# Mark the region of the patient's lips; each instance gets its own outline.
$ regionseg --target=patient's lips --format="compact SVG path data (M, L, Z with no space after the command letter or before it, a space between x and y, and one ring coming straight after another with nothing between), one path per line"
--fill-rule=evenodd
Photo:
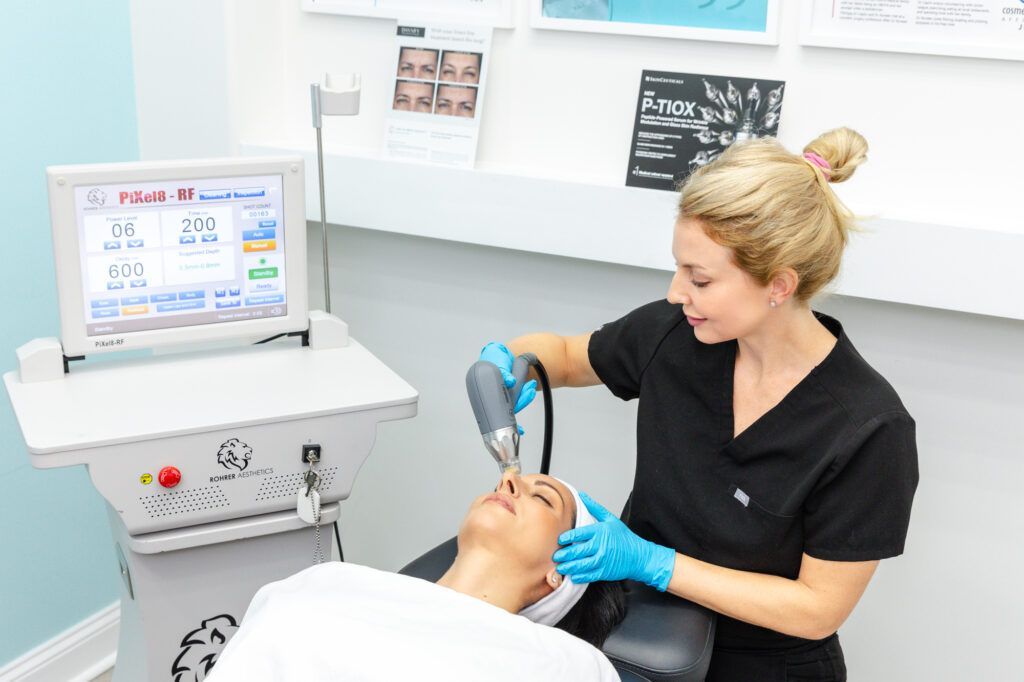
M512 503L508 496L496 492L485 497L484 502L488 502L489 501L498 503L508 511L514 515L517 514Z

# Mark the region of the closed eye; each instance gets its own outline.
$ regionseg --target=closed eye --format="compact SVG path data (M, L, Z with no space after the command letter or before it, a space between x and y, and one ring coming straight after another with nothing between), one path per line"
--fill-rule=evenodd
M546 498L539 494L534 494L534 497L536 497L540 499L546 504L553 509L554 507L552 503Z

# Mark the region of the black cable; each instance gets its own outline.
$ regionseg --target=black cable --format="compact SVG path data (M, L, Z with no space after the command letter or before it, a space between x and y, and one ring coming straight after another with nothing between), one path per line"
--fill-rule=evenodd
M334 534L337 541L338 550L339 554L339 560L344 563L344 556L340 536L338 525L337 521L333 523L334 530Z
M307 331L297 331L295 332L280 333L262 340L255 342L254 345L264 344L285 336L291 337L296 336L303 336L303 345L308 345Z
M264 344L282 337L286 335L285 333L280 333L278 334L256 342L255 341L254 345Z
M542 363L533 354L528 354L531 366L535 369L540 380L543 395L544 407L544 434L540 474L549 475L553 434L553 403L551 389L548 375Z

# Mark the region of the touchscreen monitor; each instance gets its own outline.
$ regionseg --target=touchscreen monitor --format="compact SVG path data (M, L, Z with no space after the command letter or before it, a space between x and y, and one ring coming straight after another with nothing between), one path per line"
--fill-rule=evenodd
M52 222L62 313L62 342L68 355L301 330L306 323L305 230L301 159L249 159L49 168Z

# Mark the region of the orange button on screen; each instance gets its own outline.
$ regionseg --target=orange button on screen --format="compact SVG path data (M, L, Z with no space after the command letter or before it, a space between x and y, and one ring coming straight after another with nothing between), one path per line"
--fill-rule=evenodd
M243 248L244 252L249 252L272 251L276 249L276 240L258 240L254 241L246 241Z
M135 305L133 306L126 306L121 308L122 315L135 315L144 314L148 313L148 305Z

